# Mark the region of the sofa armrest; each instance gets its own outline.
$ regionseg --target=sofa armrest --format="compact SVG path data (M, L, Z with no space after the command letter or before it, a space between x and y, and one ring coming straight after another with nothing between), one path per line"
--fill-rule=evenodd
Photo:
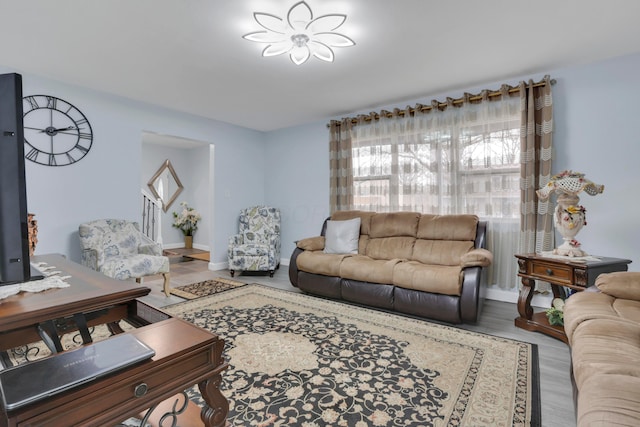
M98 271L98 252L94 249L83 249L81 256L81 264L92 269L93 270Z
M163 250L162 245L156 242L141 232L141 242L138 247L138 253L142 254L158 256L163 256Z
M312 251L319 250L323 250L325 246L325 236L317 236L315 237L307 238L297 241L296 244L297 248L304 250L308 250Z
M464 254L461 258L461 265L463 268L476 266L485 267L489 266L493 261L493 254L489 251L485 249L481 248L476 248Z
M292 253L289 265L289 276L291 284L295 287L298 287L298 273L299 271L297 265L297 259L298 255L305 251L297 247L296 247Z
M163 255L163 251L161 246L160 245L156 243L151 243L153 244L143 244L138 246L138 253L141 254L157 256L161 256Z
M483 283L484 268L479 266L464 268L463 271L463 280L460 298L460 316L463 323L475 323L478 321L482 306L483 301L482 300L481 287Z
M640 301L640 272L632 272L625 271L621 272L616 272L600 274L596 279L595 284L598 289L602 292L616 298L626 299Z

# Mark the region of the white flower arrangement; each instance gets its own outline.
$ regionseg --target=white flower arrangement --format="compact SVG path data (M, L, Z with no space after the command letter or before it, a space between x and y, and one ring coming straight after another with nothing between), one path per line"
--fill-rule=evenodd
M174 221L173 223L173 227L180 229L185 236L193 236L197 228L197 224L201 217L200 213L193 208L189 207L187 202L181 202L180 205L184 208L180 214L173 212Z

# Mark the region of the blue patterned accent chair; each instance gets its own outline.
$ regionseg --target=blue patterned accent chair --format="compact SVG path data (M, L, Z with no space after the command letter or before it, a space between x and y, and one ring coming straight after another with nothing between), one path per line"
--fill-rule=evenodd
M236 270L243 271L268 271L272 278L275 271L279 267L281 242L280 231L280 211L276 208L264 206L256 206L241 210L239 218L239 233L230 237L228 247L228 262L230 274L233 278Z
M79 234L82 250L82 264L107 276L120 280L135 279L140 283L143 276L162 274L164 278L163 291L169 297L170 265L169 260L166 256L162 256L162 247L141 232L138 223L124 220L112 219L101 219L79 225Z

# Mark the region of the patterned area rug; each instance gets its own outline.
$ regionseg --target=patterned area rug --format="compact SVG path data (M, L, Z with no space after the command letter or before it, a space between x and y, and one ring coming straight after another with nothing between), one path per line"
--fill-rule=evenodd
M171 294L190 300L199 298L211 295L238 287L244 286L247 284L224 278L215 278L217 279L204 281L170 289Z
M220 335L226 342L225 353L231 367L223 373L222 389L230 404L229 421L232 425L255 426L350 426L540 426L539 385L537 347L532 344L466 331L459 329L257 285L248 285L204 298L172 305L164 310ZM194 401L201 403L197 388L192 388L189 394Z

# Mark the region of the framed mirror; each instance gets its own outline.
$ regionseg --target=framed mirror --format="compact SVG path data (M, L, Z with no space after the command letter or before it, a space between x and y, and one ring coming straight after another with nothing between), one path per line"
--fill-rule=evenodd
M183 187L170 161L167 159L161 166L147 184L154 197L161 200L163 211L166 212L182 191Z

